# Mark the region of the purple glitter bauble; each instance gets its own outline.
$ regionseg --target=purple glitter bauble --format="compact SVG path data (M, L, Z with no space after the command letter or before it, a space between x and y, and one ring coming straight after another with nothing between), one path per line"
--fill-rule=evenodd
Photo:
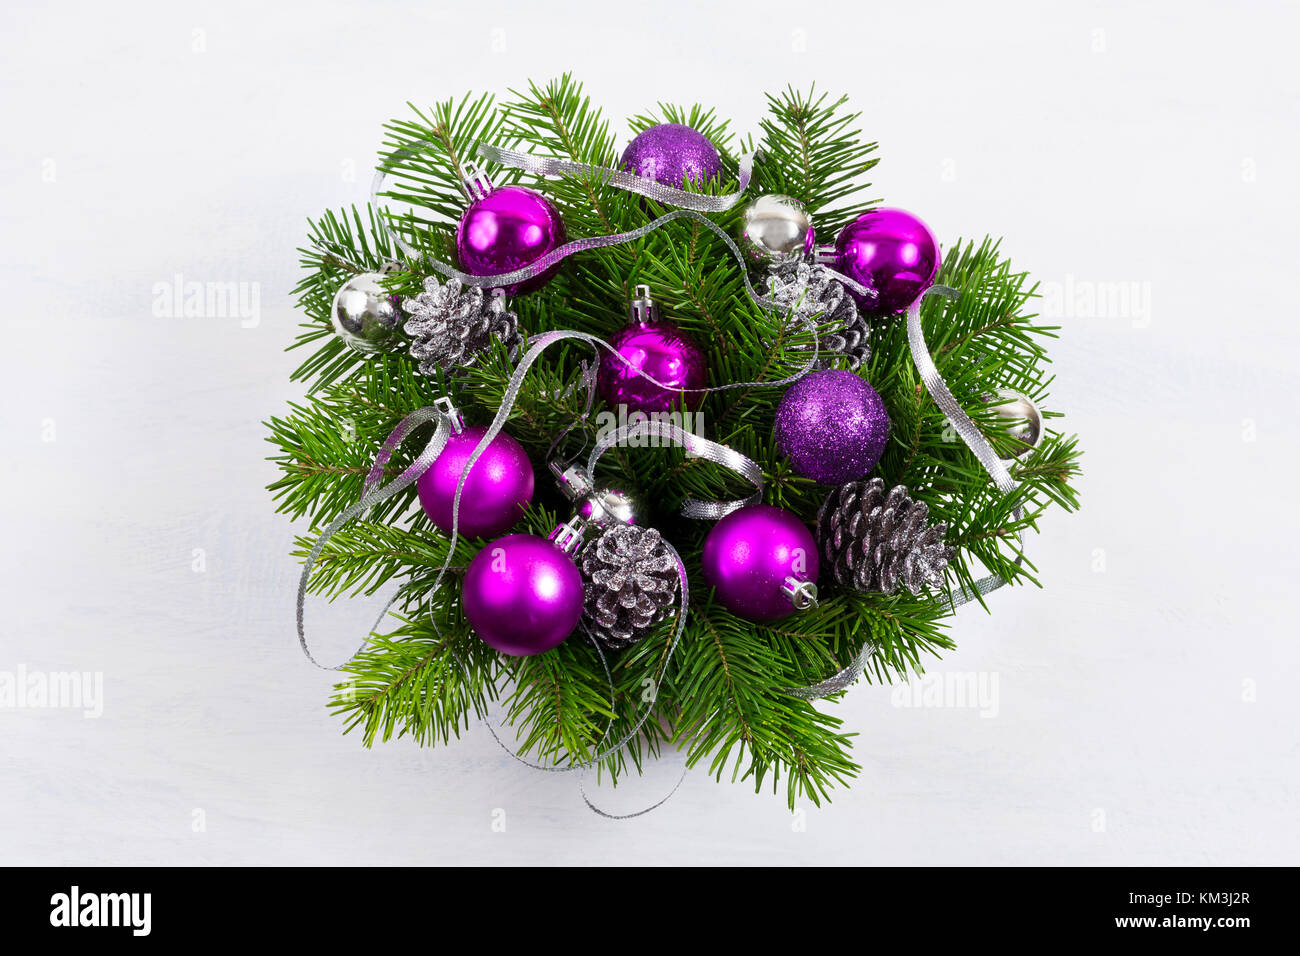
M816 542L810 530L794 515L777 507L759 504L741 508L718 521L705 540L702 555L704 578L713 587L719 601L732 613L751 621L770 621L786 616L796 609L782 587L788 577L816 584L819 568Z
M696 410L703 401L704 392L683 390L703 389L708 381L704 353L692 339L670 322L660 321L627 325L609 338L617 354L603 350L598 375L598 390L609 407L626 406L629 412L638 411L649 413L665 411L683 403L687 409ZM638 373L638 369L669 388L660 387Z
M778 407L775 422L775 436L778 449L787 457L798 474L823 484L838 484L862 478L878 463L889 436L890 423L883 401L875 390L856 374L842 369L810 372L787 389Z
M462 490L458 520L458 532L461 536L483 538L502 534L517 522L532 499L535 479L532 465L523 447L507 434L499 433L476 460ZM471 427L451 435L443 451L417 482L418 495L423 509L435 526L446 533L451 534L453 505L458 482L471 454L486 433L486 427Z
M861 284L875 289L879 297L874 304L865 302L855 294L860 306L876 315L891 314L908 308L919 295L934 282L940 263L939 248L932 233L922 221L904 210L889 208L878 208L865 213L843 228L835 243L838 270Z
M457 254L462 268L473 276L493 276L517 270L533 263L565 242L566 234L560 214L552 203L539 193L520 186L499 187L470 203L458 225L456 235ZM556 264L544 272L525 281L505 288L506 294L512 295L538 288L551 278L560 266Z
M716 178L721 173L721 162L716 148L704 135L686 125L666 123L649 127L633 139L622 156L621 165L623 169L641 177L652 179L664 185L680 188L688 182L702 183Z
M514 656L528 656L543 653L563 642L575 630L583 611L584 589L581 575L571 558L550 540L528 534L515 534L496 540L479 552L469 563L463 585L463 607L469 623L483 641L500 652Z

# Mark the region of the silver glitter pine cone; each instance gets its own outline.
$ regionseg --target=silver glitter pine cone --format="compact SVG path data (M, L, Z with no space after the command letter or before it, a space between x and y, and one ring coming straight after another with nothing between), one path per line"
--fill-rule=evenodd
M843 286L825 266L801 262L796 265L774 269L769 276L769 293L783 312L790 316L790 329L801 332L809 321L818 327L819 358L816 365L817 370L840 366L855 371L870 359L867 321Z
M587 622L595 639L608 650L619 650L631 647L646 637L654 627L664 619L675 600L680 583L677 564L657 529L619 523L607 529L582 549L577 560L584 584Z
M493 338L499 339L512 354L519 348L522 339L516 314L506 309L504 296L498 293L486 293L477 286L463 287L458 279L450 279L443 283L431 275L424 280L423 291L413 298L405 299L402 306L408 316L404 329L411 339L410 354L419 364L420 373L427 376L457 368L472 366L491 345Z
M817 527L819 547L838 584L863 592L897 593L900 585L915 596L923 592L927 587L942 587L946 568L957 552L945 543L946 523L928 524L928 506L910 499L906 487L898 484L886 492L882 478L844 484L829 495L819 511Z

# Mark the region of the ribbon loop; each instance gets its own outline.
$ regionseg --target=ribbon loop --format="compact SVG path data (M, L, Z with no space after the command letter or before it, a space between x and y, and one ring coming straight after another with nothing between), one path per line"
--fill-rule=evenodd
M724 242L739 265L748 294L755 303L770 311L779 311L781 307L770 297L756 290L749 278L746 258L729 234L695 208L702 201L734 200L739 194L722 197L711 197L666 187L664 202L677 208L634 230L573 240L553 250L526 266L509 272L487 276L470 275L438 260L426 257L395 231L389 229L387 212L379 198L389 171L382 164L376 171L371 187L371 206L378 211L378 222L389 238L412 263L420 263L448 278L458 279L462 284L484 288L503 288L523 283L541 274L573 254L590 249L605 248L635 241L678 219L688 219L709 229ZM874 300L877 292L838 272L835 279L867 300ZM621 179L629 175L615 170L567 164L571 167L597 171L615 185L625 189ZM388 157L387 166L416 153L420 147L433 144L419 143L393 151ZM479 143L478 151L524 158L532 155ZM668 201L671 193L679 194L686 204ZM531 157L530 161L546 164L553 162L546 157ZM721 211L725 206L705 211ZM643 182L638 176L631 179Z
M738 188L736 192L718 196L691 192L663 184L655 180L612 168L585 164L501 147L480 142L476 150L484 160L542 177L596 178L603 183L652 199L664 205L706 213L715 213L729 210L742 200L751 180L755 154L749 153L740 156L738 172Z
M1018 488L1018 484L992 447L955 398L940 374L925 341L920 319L922 300L930 294L956 299L960 293L949 287L935 285L925 290L907 310L907 328L910 354L926 389L956 432L975 455L1000 491L1009 496ZM805 699L822 698L845 690L861 677L878 647L868 640L848 666L825 680L811 686L787 689L786 694ZM953 594L949 600L953 609L987 594L1009 582L999 575L990 574ZM1015 562L1018 566L1023 559L1023 529L1017 532L1021 550ZM1023 508L1017 504L1012 513L1018 521L1023 518Z
M453 422L443 409L428 405L405 416L385 441L366 478L361 498L341 514L321 533L304 563L298 587L296 603L297 634L302 651L311 663L325 670L340 670L363 650L369 641L369 635L346 661L334 666L323 665L312 654L305 635L305 603L311 572L329 539L343 527L366 512L375 505L397 494L419 478L443 450L452 431ZM430 421L438 422L435 431L417 458L398 477L387 483L381 483L384 471L394 452L416 427ZM395 597L384 606L371 630L376 630L393 604Z
M746 290L754 304L774 314L785 310L772 296L756 289L750 279L746 257L729 234L703 214L727 211L741 201L752 180L754 153L740 157L737 192L719 196L692 193L614 169L573 162L480 143L476 150L482 159L539 176L589 177L676 208L634 230L570 241L523 268L493 276L474 276L426 256L390 227L380 196L388 172L402 159L431 144L417 143L393 151L376 171L370 192L380 227L409 260L469 286L498 289L528 281L575 253L633 242L677 220L688 220L718 236L739 265ZM304 564L297 597L298 638L305 656L319 667L338 670L347 664L327 668L314 658L305 639L304 603L312 569L329 538L348 522L409 486L434 462L459 424L449 409L426 406L405 417L386 440L364 482L362 497L325 528ZM712 502L686 498L680 512L687 517L714 520L761 499L765 481L759 464L725 446L695 435L670 422L649 419L623 426L598 441L588 460L588 473L609 448L632 437L657 436L674 441L689 452L731 470L753 484L755 491L744 499ZM928 392L1003 494L1013 494L1019 485L948 388L927 349L919 317L924 295L958 296L954 289L932 285L907 310L908 343L912 359ZM439 590L452 562L458 535L459 505L469 472L510 416L528 369L551 344L572 339L619 354L608 342L582 332L554 331L537 336L519 359L492 422L466 462L457 485L447 556L430 589L430 597ZM493 738L522 764L552 772L586 770L618 752L641 730L653 709L660 686L656 678L645 706L629 731L591 757L560 768L531 762L508 748L488 721ZM860 678L878 648L868 641L845 669L813 686L785 689L784 694L811 700L843 691ZM383 473L395 450L417 426L436 420L436 431L414 462L395 479L383 484ZM686 391L705 393L737 388L776 387L796 382L815 367L819 353L817 328L808 317L800 317L814 339L806 364L795 374L772 382L739 382ZM660 677L683 635L689 603L689 585L681 556L665 541L677 566L681 590L680 612ZM950 596L953 609L1007 584L1006 579L992 573ZM831 267L825 246L816 256L845 288L870 302L877 293ZM586 417L592 408L592 378L585 382L588 390ZM637 373L660 387L669 388L637 368ZM596 650L609 677L609 666L598 645ZM1018 522L1024 518L1022 505L1012 511ZM390 599L374 629L393 605ZM615 684L610 676L611 711ZM484 189L478 175L470 183ZM1022 552L1024 530L1017 530Z
M761 467L754 461L726 446L703 438L671 422L651 418L621 426L596 444L587 462L587 473L592 475L600 457L611 448L629 439L643 437L656 437L669 439L685 449L691 456L705 459L734 472L754 485L755 491L745 498L726 502L713 502L690 498L684 499L680 512L685 517L706 520L717 520L736 510L761 500L764 483Z

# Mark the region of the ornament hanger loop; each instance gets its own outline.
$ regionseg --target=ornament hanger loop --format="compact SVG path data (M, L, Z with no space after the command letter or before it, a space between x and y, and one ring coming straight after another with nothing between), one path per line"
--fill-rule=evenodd
M447 396L443 396L434 400L434 406L440 410L446 417L453 432L458 434L463 430L464 424L463 417L451 398Z

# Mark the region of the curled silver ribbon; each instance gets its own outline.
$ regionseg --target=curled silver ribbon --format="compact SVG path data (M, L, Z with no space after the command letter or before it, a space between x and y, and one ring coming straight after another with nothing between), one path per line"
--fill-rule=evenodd
M523 171L539 177L556 177L593 178L620 189L650 198L664 205L710 213L726 211L742 200L751 180L755 154L743 154L739 160L737 192L719 196L696 193L662 184L655 180L612 168L585 164L501 147L479 142L477 149L480 156L486 161Z
M652 681L649 697L632 727L614 743L608 745L588 759L565 766L546 765L530 761L511 749L501 738L490 721L484 721L490 732L499 745L517 761L534 769L555 773L563 773L586 770L618 752L634 737L638 734L648 719L657 700L660 684L658 677ZM660 676L665 673L684 632L689 604L689 588L684 563L679 554L666 540L665 546L676 563L680 582L679 592L680 596L678 620L666 655L661 666ZM595 646L610 683L612 712L614 704L614 689L612 675L604 655L593 638L591 643ZM593 811L609 816L593 806ZM652 807L631 816L647 812Z
M618 354L610 343L589 334L573 331L552 331L541 334L533 339L519 361L504 392L502 401L492 421L468 458L459 479L453 505L453 521L448 555L434 582L432 590L436 590L451 563L453 550L458 539L458 515L461 496L469 473L478 459L502 429L512 410L528 371L546 349L557 342L575 340ZM738 473L752 481L751 474L757 470L759 482L758 487L761 496L761 472L749 459L740 456L741 468ZM777 385L783 382L767 383L737 383L699 391L712 391L758 384ZM714 460L721 464L731 459L717 451ZM696 446L708 451L704 446L705 440L691 436ZM650 376L637 370L645 378L664 387ZM714 449L721 449L725 447L711 442L706 443ZM793 381L805 373L801 374L782 381ZM697 506L709 503L697 502ZM749 462L751 469L743 462Z
M723 241L741 267L741 273L748 293L753 301L769 311L779 311L780 307L774 300L755 289L749 278L744 255L727 232L693 208L678 208L655 219L643 226L626 232L576 239L556 248L529 265L513 271L489 276L476 276L465 273L443 262L423 255L394 230L388 228L386 208L380 203L380 193L388 173L382 164L376 171L371 188L371 206L379 212L377 220L389 238L413 264L418 262L449 278L456 278L464 284L486 288L498 288L516 285L535 277L577 252L620 245L639 239L677 219L689 219L709 229ZM876 291L837 271L835 279L867 300L873 302L877 295ZM420 146L432 144L415 144L392 152L387 160L390 165L398 158L415 154ZM611 184L622 187L615 176L627 175L615 170L605 170ZM544 157L531 157L539 163L546 161ZM678 190L685 197L697 195ZM729 197L704 197L699 199L723 199ZM516 153L520 158L530 154Z
M301 649L311 662L324 669L339 670L364 649L366 641L344 663L327 668L312 656L305 634L305 600L311 571L329 539L344 525L410 485L429 468L445 446L453 428L447 409L436 406L424 407L406 415L384 442L365 480L361 498L333 521L320 535L305 562L297 593L297 627ZM479 443L471 453L459 477L452 509L452 528L446 557L430 589L430 596L436 593L451 565L459 534L459 511L463 489L474 464L501 431L521 389L524 376L546 348L561 340L576 339L618 355L611 344L594 336L572 331L554 331L537 336L517 364L496 415ZM706 502L688 498L681 513L689 517L718 517L761 497L763 483L761 469L753 461L727 447L695 436L669 423L648 420L619 428L615 433L627 438L633 429L644 426L657 434L676 439L696 455L731 469L755 485L756 493L739 502ZM439 422L436 431L415 461L395 480L382 484L383 472L394 451L417 426L432 420ZM772 383L737 383L719 388L783 384L779 381ZM392 605L394 598L381 611L372 630L376 629ZM592 456L592 465L611 446L607 443ZM634 370L655 384L660 384L648 374Z
M596 463L607 450L631 438L648 437L666 438L681 446L691 455L715 463L736 473L754 485L755 491L745 498L723 502L704 501L692 498L684 499L680 512L685 517L704 520L717 520L738 509L761 501L764 484L762 469L757 463L727 446L700 437L670 422L651 418L624 425L608 434L596 444L589 458L586 469L588 475L594 474Z
M370 635L345 662L331 667L321 664L312 654L305 635L305 602L311 571L328 541L336 532L380 502L398 493L418 479L431 465L444 448L452 430L451 420L443 409L428 405L408 414L386 439L364 483L362 496L324 529L305 561L298 588L296 602L297 633L302 651L311 663L325 670L340 670L365 648ZM437 421L435 431L417 458L398 477L387 483L382 483L383 472L394 451L416 427L429 421ZM392 606L395 597L384 606L371 630L376 630Z
M1012 494L1019 485L986 439L955 398L942 377L926 345L920 319L922 299L931 294L955 299L960 293L946 286L932 286L919 295L907 311L907 329L910 354L924 385L953 428L975 455L1000 491L1007 495ZM822 698L845 690L861 677L878 648L869 639L848 666L825 680L810 686L785 690L785 694L806 699ZM953 609L991 592L1009 582L997 574L990 574L953 594L949 601ZM1018 504L1012 512L1018 521L1023 517L1023 508ZM1023 553L1023 530L1016 532ZM1017 566L1023 558L1019 555L1016 560Z
M575 240L554 250L522 269L491 276L471 276L439 261L426 258L386 225L387 216L378 198L387 172L380 166L371 187L371 204L380 211L379 222L396 246L412 261L422 261L435 271L468 285L495 288L518 284L535 277L576 252L618 245L639 239L677 219L691 219L720 237L741 267L742 278L753 302L772 312L780 309L773 299L756 291L749 279L744 256L729 235L699 212L732 208L750 183L752 157L742 159L740 191L720 198L679 191L617 170L584 165L479 143L479 154L488 160L539 175L597 176L601 181L678 208L635 230ZM956 297L956 290L932 285L908 309L909 350L925 386L959 436L969 446L1002 493L1010 494L1019 486L945 384L926 347L920 323L920 304L926 294ZM554 332L541 335L520 360L496 416L467 462L459 480L453 506L453 525L448 555L430 591L435 593L450 565L458 535L457 521L460 499L470 469L503 426L519 392L524 374L544 348L564 338L575 338L613 350L608 343L580 332ZM755 483L757 494L738 502L698 502L690 498L683 506L683 515L706 518L720 517L761 497L762 477L757 464L720 445L700 439L670 425L661 433L657 427L668 423L646 422L618 430L652 426L650 433L671 437L673 428L697 444L698 450L687 448L733 470ZM332 524L313 551L299 588L299 633L304 652L313 661L302 634L302 607L308 573L326 538L347 520L415 480L416 461L395 483L367 492L357 504ZM814 686L786 689L786 694L807 699L821 698L846 689L859 679L877 648L868 641L848 667ZM993 573L954 594L950 599L953 609L1008 583ZM769 383L736 383L691 391L709 392L756 385L777 386L799 380L816 364L816 329L808 322L814 336L813 356L797 375ZM674 549L682 584L682 608L670 655L684 630L688 588L683 564ZM616 752L641 729L651 710L652 700L632 730L608 750L591 759L592 764ZM875 299L875 291L836 271L837 281L867 300ZM559 768L536 765L511 752L514 757L529 766L550 771L581 769L590 764ZM612 443L606 440L593 453L587 470ZM415 146L392 153L388 161L416 152ZM584 790L583 797L594 812L609 816L591 804ZM1019 521L1024 513L1019 505L1013 512ZM636 370L656 385L667 386ZM374 491L387 492L368 500ZM1023 550L1023 531L1017 533ZM505 747L489 723L493 736ZM435 451L423 468L437 456Z
M709 502L686 498L680 511L684 516L696 518L719 518L738 508L762 499L763 474L757 463L727 447L699 437L670 422L647 419L621 426L596 443L587 463L587 473L592 474L598 461L604 453L627 439L645 437L660 437L672 440L695 455L733 470L755 485L755 492L745 499L731 502ZM657 700L660 684L657 678L652 684L651 693L634 725L620 738L585 761L564 767L540 764L523 757L506 744L489 721L484 721L496 742L516 760L531 768L552 772L584 771L619 751L639 732L649 717ZM684 632L689 606L689 584L684 563L674 547L665 540L665 546L675 562L679 578L680 607L675 631L659 674L665 673ZM646 814L660 806L673 796L685 778L686 768L668 794L649 806L628 814L612 814L595 805L580 780L579 786L584 802L594 812L609 819L628 819ZM614 706L614 689L608 663L598 643L591 639L610 681L611 689L611 712ZM582 338L580 333L568 333Z
M331 535L376 504L400 492L427 470L444 448L453 428L447 409L429 405L406 416L384 442L364 482L362 496L322 532L305 563L298 590L297 620L300 645L307 659L321 668L340 670L348 662L327 668L314 658L305 637L304 606L311 570ZM682 511L696 517L710 514L712 509L733 509L762 496L762 474L756 463L726 447L698 437L670 423L648 420L617 428L614 441L603 441L591 458L591 466L616 441L636 435L656 435L672 438L700 456L730 468L756 485L756 492L742 502L707 502L689 499ZM519 361L496 414L479 443L471 453L459 478L452 509L452 524L446 558L429 590L431 600L441 587L452 562L458 537L460 501L468 475L479 457L504 426L518 396L525 375L545 349L559 341L575 339L613 351L611 344L579 332L550 332L537 337ZM649 699L631 729L589 759L566 767L547 766L527 760L506 746L489 721L488 728L499 744L521 762L533 768L556 772L584 770L621 750L643 727L657 700L659 685L656 679ZM435 419L438 428L415 461L395 480L382 484L383 472L395 450L417 426ZM677 624L663 667L667 667L684 631L689 605L689 586L684 564L677 550L665 542L677 566L680 586L680 609ZM612 708L614 689L607 662L599 647L595 648L610 679ZM597 808L583 791L583 797L592 810L606 817L619 818ZM376 630L396 598L386 604L372 630ZM449 648L463 669L466 665L454 649ZM348 660L355 658L365 647L369 637ZM635 816L653 809L656 805L626 816ZM436 621L430 612L430 619L437 633Z
M576 340L617 353L612 345L596 337L573 331L551 331L535 338L521 357L510 379L496 414L467 460L459 479L453 505L453 524L447 558L429 590L435 594L450 566L458 534L458 519L460 500L466 480L475 463L504 426L517 398L526 374L545 349L559 341ZM735 463L737 473L756 484L756 492L749 500L762 496L762 474L756 463L716 443L701 439L669 423L647 420L626 425L614 432L624 436L656 434L673 438L700 451L711 460L728 467ZM617 741L587 760L564 767L548 766L528 760L506 746L490 723L489 730L500 745L518 761L528 766L549 772L565 772L587 769L621 750L640 730L649 716L658 697L659 684L656 680L649 699L632 728ZM664 541L678 568L681 601L678 620L664 665L665 670L684 632L689 605L689 585L684 564L675 548ZM693 516L708 512L710 506L735 509L746 502L711 503L690 499ZM612 444L607 436L597 447L589 461L589 470ZM584 791L584 799L592 810L604 816L616 818L594 806ZM656 805L627 816L635 816L653 809ZM603 654L596 648L608 673ZM688 512L684 503L683 514Z

